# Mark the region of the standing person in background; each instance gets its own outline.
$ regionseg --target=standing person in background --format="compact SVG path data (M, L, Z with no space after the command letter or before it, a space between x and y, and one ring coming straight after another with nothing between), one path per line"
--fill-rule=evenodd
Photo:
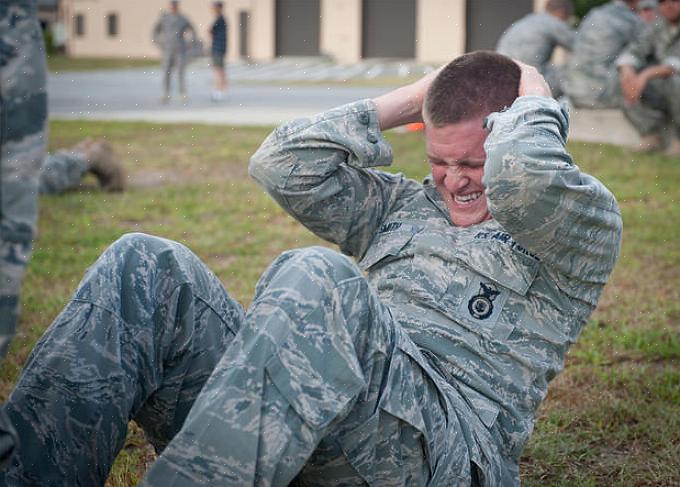
M626 110L632 120L636 120L635 126L646 143L645 150L662 150L664 145L663 132L670 129L670 143L666 149L666 154L672 156L680 156L680 0L660 0L658 10L661 17L650 28L618 58L621 88L626 105Z
M211 97L212 101L221 101L224 97L226 85L225 60L227 45L227 35L228 29L226 21L223 14L223 1L215 1L213 4L213 11L215 16L215 20L211 27L209 32L212 40L211 47L211 59L214 75L215 88Z
M188 99L185 80L185 71L187 59L187 42L186 37L191 33L191 41L195 41L196 35L195 30L187 18L179 12L179 0L172 0L168 11L162 13L153 30L153 42L159 46L162 52L162 66L164 74L164 94L162 98L163 104L170 100L171 76L172 70L176 67L178 72L180 96L184 102Z
M575 33L566 22L573 13L573 6L571 0L548 0L545 12L529 14L511 25L502 35L495 51L527 64L537 67L548 83L555 98L559 97L563 92L561 86L562 68L549 63L555 47L559 46L571 51L574 41Z

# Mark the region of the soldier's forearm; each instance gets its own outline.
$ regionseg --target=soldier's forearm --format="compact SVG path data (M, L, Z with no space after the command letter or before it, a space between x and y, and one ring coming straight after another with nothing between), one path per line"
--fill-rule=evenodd
M385 130L411 123L423 121L421 115L424 93L416 93L410 85L392 91L373 100L377 111L379 123L381 130Z

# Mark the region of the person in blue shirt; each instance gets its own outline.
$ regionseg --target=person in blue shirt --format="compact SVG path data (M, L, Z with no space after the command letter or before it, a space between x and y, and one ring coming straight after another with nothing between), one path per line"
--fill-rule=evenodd
M215 90L212 95L212 101L219 101L223 99L226 86L225 59L227 44L227 24L223 14L223 2L217 1L213 3L213 9L215 16L215 20L210 29L210 35L212 40L211 53L211 57L214 75Z

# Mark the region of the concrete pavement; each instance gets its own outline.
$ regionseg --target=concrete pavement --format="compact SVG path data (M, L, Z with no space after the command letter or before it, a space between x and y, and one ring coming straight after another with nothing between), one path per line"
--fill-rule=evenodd
M185 104L176 97L166 104L161 103L161 73L159 68L55 73L49 75L48 86L50 119L111 120L143 121L167 123L200 123L242 125L276 125L293 118L310 115L357 99L374 97L389 90L390 86L381 88L363 87L355 80L378 79L389 80L394 86L432 70L434 66L389 62L373 62L347 66L335 65L323 60L295 59L283 59L261 65L240 63L230 64L228 68L230 83L226 99L218 103L211 102L212 72L205 60L189 65L187 72L189 99ZM619 110L572 110L570 139L575 140L635 146L640 138ZM315 82L311 84L281 84L296 81ZM333 85L322 85L327 80Z

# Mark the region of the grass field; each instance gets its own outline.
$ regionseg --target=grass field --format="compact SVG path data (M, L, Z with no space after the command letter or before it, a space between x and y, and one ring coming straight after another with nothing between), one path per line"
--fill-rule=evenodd
M566 371L553 382L521 464L525 486L680 486L680 252L680 161L660 156L637 155L624 148L573 143L570 148L579 166L603 180L616 193L623 211L625 229L621 258L596 313L568 357ZM216 272L230 292L247 306L257 278L277 254L288 248L318 243L317 239L288 217L247 177L247 159L268 132L264 129L208 126L61 122L51 123L51 149L67 146L86 136L105 136L121 155L130 175L130 190L122 194L104 194L86 187L71 194L42 198L38 240L24 285L22 321L9 357L0 370L0 400L7 396L36 339L59 311L87 268L105 247L124 232L141 231L176 239L188 245ZM154 456L138 428L134 427L109 479L108 486L135 485ZM422 141L419 134L391 134L399 170L417 179L427 172Z
M159 60L138 58L87 58L71 57L60 54L54 54L47 57L47 64L49 72L84 71L134 68L154 66L160 66Z

